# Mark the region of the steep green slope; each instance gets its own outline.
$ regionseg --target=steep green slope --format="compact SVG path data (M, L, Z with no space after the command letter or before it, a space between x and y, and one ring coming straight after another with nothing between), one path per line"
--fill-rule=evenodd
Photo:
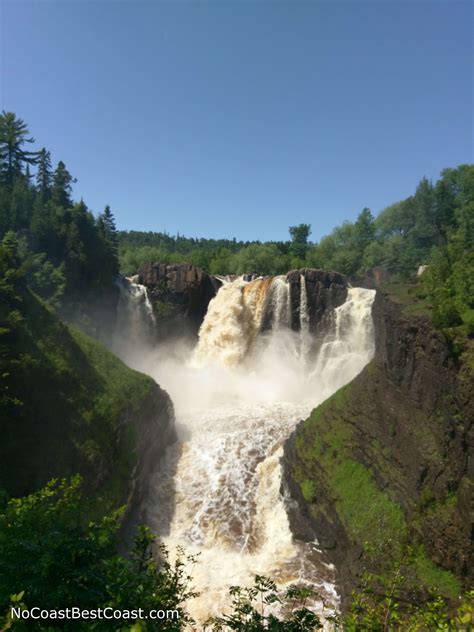
M376 357L358 377L315 410L307 420L301 423L286 446L284 462L287 484L298 507L292 511L293 530L302 538L317 539L338 568L340 585L346 605L351 591L364 585L368 572L373 574L372 590L383 596L394 590L403 607L421 605L433 591L453 600L471 584L473 571L471 529L472 480L468 472L474 401L472 368L469 361L471 341L466 337L463 353L452 348L451 338L433 328L429 318L392 301L386 294L379 292L374 305L374 318L376 333Z
M40 488L51 478L81 473L89 489L94 490L104 510L124 500L129 492L129 484L138 461L142 456L138 441L141 435L162 428L164 443L169 433L169 399L151 379L128 368L102 345L74 328L65 325L41 300L20 284L15 295L2 294L3 322L1 340L2 383L0 417L0 486L10 495L23 495Z

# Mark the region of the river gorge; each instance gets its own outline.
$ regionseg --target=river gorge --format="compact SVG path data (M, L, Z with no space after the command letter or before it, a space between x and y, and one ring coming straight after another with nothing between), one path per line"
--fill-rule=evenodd
M317 611L327 615L340 607L333 566L319 549L317 540L304 542L293 539L282 492L281 448L298 423L315 407L356 376L374 355L374 336L371 312L375 291L348 287L340 306L326 309L318 324L312 321L304 275L300 275L297 313L299 328L292 327L295 312L291 286L286 276L226 280L210 302L194 347L183 341L163 342L152 346L144 344L144 331L153 324L146 289L130 280L122 297L119 351L128 364L152 376L170 395L175 406L178 441L169 447L164 460L154 474L146 507L146 521L157 531L171 552L180 547L199 557L192 574L199 597L189 602L189 611L199 622L226 609L230 585L251 585L256 574L271 576L281 589L292 584L310 584L322 595L310 605Z

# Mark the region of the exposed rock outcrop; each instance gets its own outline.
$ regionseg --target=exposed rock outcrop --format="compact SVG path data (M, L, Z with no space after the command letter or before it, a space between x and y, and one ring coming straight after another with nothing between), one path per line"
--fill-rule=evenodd
M406 533L419 548L419 557L428 561L419 564L419 571L433 562L440 571L436 576L441 584L467 586L472 582L474 567L472 556L473 514L472 494L474 394L472 368L457 359L444 335L434 329L428 317L407 313L385 293L378 291L373 308L376 343L376 357L351 383L314 411L310 418L300 424L287 443L283 460L285 488L289 495L288 510L295 537L311 540L316 538L338 569L340 589L345 600L355 586L366 561L366 539L372 536L366 531L370 525L375 536L383 530ZM374 517L372 524L361 529L360 520L365 521L364 515ZM425 579L420 574L420 586Z
M137 282L145 285L157 319L157 332L160 337L179 336L190 334L196 335L203 320L210 300L214 297L222 282L192 264L165 264L149 262L143 265L136 276Z
M286 278L290 286L291 314L291 326L293 330L300 330L300 322L301 278L305 279L308 312L310 316L309 322L310 332L316 335L324 326L325 316L332 310L345 302L347 295L347 280L345 276L337 272L330 272L320 269L304 268L299 270L294 270L287 273Z

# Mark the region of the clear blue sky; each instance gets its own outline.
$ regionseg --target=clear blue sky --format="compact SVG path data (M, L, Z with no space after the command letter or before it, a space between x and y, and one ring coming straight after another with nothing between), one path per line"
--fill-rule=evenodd
M97 212L110 203L120 229L163 230L184 235L254 239L287 239L289 224L311 223L315 240L368 205L374 212L412 193L422 175L435 179L442 168L473 161L473 15L471 2L415 0L279 2L254 1L216 2L37 1L1 0L1 105L26 120L39 145L50 149L55 161L62 159L78 179L74 192Z

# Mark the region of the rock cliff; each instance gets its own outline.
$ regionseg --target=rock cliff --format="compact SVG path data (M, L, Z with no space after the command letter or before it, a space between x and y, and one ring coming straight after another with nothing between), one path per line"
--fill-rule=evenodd
M472 478L472 424L474 417L473 367L452 345L444 334L434 329L428 316L415 315L379 289L373 307L376 344L375 358L353 381L316 409L308 419L300 424L287 442L283 459L285 490L288 494L288 510L295 537L311 540L315 537L337 567L344 606L364 570L379 570L391 556L395 558L408 542L413 549L412 582L418 590L434 589L451 598L472 582L474 567L472 556L473 519Z
M138 282L146 286L157 320L158 337L180 336L188 334L196 335L206 313L209 302L215 295L221 284L219 280L193 265L189 264L165 264L148 262L138 272L137 278Z
M304 277L307 297L307 308L309 315L309 326L311 333L316 334L324 327L325 316L330 311L345 302L347 295L347 280L345 276L336 272L330 272L320 269L305 268L298 270L294 270L287 273L286 278L290 286L291 315L291 326L293 330L300 330L300 314L301 282Z

